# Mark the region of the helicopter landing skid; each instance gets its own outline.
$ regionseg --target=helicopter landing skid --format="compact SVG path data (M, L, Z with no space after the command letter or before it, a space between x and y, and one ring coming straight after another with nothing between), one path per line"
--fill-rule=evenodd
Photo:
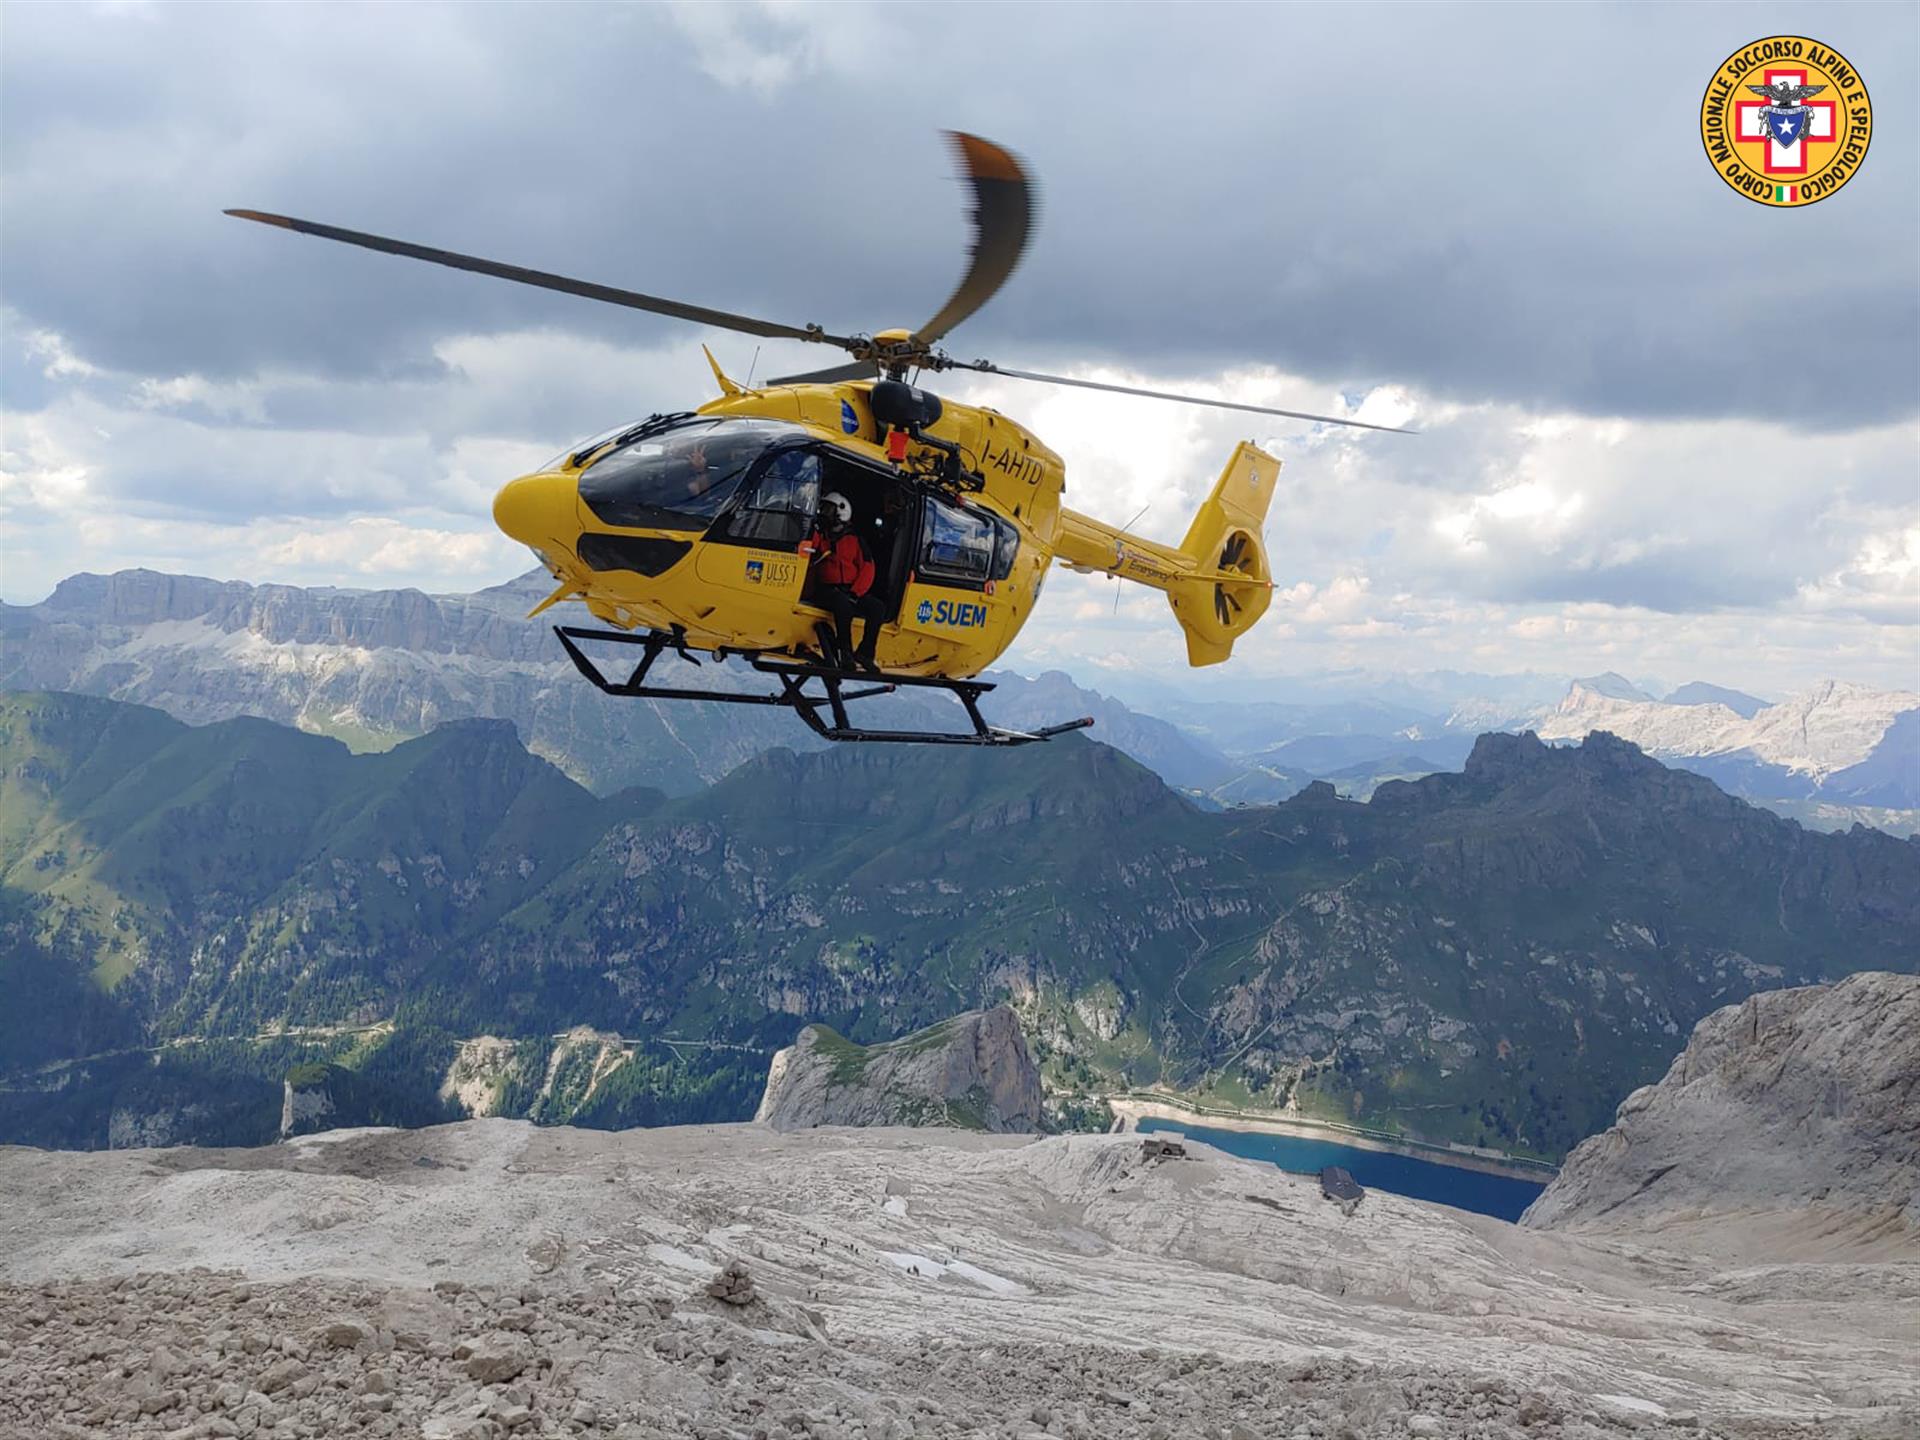
M781 686L779 693L743 692L648 685L646 676L663 653L672 652L698 666L682 635L655 631L639 633L556 625L553 630L578 671L601 691L617 697L679 700L791 708L816 735L831 741L1003 746L1030 744L1093 725L1091 716L1025 732L989 725L978 709L978 698L995 687L992 682L940 677L871 675L758 650L715 651L716 658L738 657L759 673L775 678ZM865 729L851 723L846 706L855 701L893 692L900 687L943 690L958 699L974 729L968 733ZM609 679L576 642L583 640L641 646L644 653L625 681ZM823 693L815 694L808 688L817 680Z

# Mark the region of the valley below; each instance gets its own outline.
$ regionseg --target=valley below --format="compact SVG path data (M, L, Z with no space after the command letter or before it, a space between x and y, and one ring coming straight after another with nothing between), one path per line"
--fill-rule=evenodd
M1157 1090L1213 1111L1289 1114L1425 1143L1554 1162L1658 1070L1700 1016L1758 991L1912 966L1920 908L1920 845L1872 831L1812 834L1603 733L1563 748L1527 736L1483 735L1460 773L1383 783L1363 805L1320 783L1277 805L1205 811L1118 750L1072 737L1009 755L770 751L690 796L631 789L598 797L525 748L505 721L457 721L376 755L255 718L191 727L149 708L72 694L0 696L0 1141L79 1147L259 1143L303 1129L505 1116L606 1128L747 1119L774 1054L816 1021L859 1046L894 1039L979 1007L1011 1005L1033 1047L1051 1129L1107 1128L1110 1096Z

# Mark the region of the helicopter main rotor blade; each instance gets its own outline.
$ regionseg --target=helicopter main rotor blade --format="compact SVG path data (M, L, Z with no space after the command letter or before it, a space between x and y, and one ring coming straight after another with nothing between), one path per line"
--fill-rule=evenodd
M816 371L773 378L764 383L773 386L812 384L827 384L876 378L880 373L880 366L872 360L864 360Z
M264 212L230 208L225 214L314 236L612 304L768 338L794 339L857 348L850 338L829 334L817 326L796 327L608 286L380 236Z
M933 318L914 332L915 341L929 347L984 305L1000 289L1020 261L1031 231L1036 191L1016 157L1002 146L970 134L948 131L947 136L952 143L961 168L974 193L975 206L970 216L974 229L969 268L953 295Z
M1318 414L1177 393L1159 391L1001 367L985 361L965 362L948 360L941 368L967 370L1019 379L1259 414L1264 414L1391 433L1415 434L1420 432L1400 428Z

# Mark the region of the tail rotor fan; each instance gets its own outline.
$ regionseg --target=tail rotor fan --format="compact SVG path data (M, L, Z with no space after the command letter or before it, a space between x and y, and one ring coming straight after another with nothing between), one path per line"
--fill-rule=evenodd
M1239 571L1252 575L1243 561L1247 558L1251 545L1250 537L1243 531L1235 531L1229 537L1218 559L1217 568L1222 571ZM1214 607L1217 619L1223 627L1232 627L1235 617L1245 608L1224 582L1216 582L1214 589Z

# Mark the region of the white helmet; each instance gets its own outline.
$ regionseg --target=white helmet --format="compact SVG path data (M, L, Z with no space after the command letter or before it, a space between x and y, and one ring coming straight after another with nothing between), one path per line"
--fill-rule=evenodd
M842 524L847 524L851 522L853 512L850 502L842 495L837 492L829 492L821 498L821 512L823 516L830 514Z

